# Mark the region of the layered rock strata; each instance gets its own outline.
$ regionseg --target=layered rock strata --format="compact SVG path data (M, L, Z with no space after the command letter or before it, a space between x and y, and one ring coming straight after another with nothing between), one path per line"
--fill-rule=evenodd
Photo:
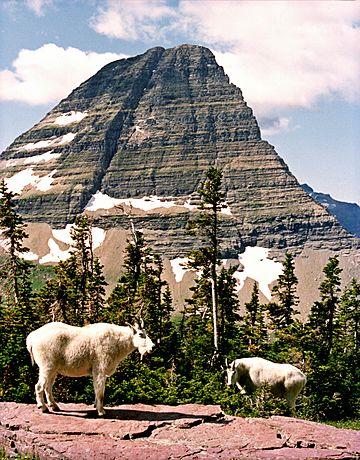
M19 194L19 209L29 223L47 223L53 228L60 229L73 222L77 214L86 212L93 217L95 226L108 231L113 228L128 230L130 214L137 229L142 229L149 244L169 260L183 256L199 243L184 231L188 220L196 215L199 200L197 191L209 167L214 165L223 171L223 187L226 193L226 203L222 215L221 251L224 258L235 258L249 246L260 246L279 251L286 249L299 253L305 247L335 251L359 247L359 240L347 233L325 207L314 201L301 187L284 162L269 143L261 139L260 130L252 111L245 102L240 89L232 84L209 50L201 46L183 45L172 49L154 48L139 56L112 62L78 87L31 129L20 136L3 152L0 158L1 175L5 177L9 187Z

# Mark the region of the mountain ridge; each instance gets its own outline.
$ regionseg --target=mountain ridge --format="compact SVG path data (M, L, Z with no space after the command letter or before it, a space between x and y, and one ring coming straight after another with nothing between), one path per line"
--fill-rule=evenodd
M244 100L241 89L232 84L209 49L195 45L181 45L170 49L155 47L138 56L111 62L76 88L32 128L18 137L0 156L0 169L9 187L19 192L18 209L32 229L41 228L45 236L42 242L32 236L30 248L36 260L56 261L66 256L61 249L68 240L63 241L61 235L81 212L90 215L95 228L100 229L104 238L97 250L111 278L121 269L110 260L114 253L111 247L123 248L130 230L130 216L136 229L141 229L148 244L161 254L169 271L173 260L186 257L188 251L199 246L199 241L187 234L186 225L189 219L196 215L199 201L198 189L209 167L215 166L222 170L226 205L222 214L222 230L219 247L223 259L236 259L250 247L261 247L280 257L287 249L298 255L305 251L356 251L360 246L360 240L349 234L329 212L304 191L274 147L262 139L259 127L252 110ZM174 274L169 273L176 289Z
M334 199L330 194L326 194L322 192L315 192L313 188L304 183L300 186L321 205L325 206L329 213L336 217L342 226L350 233L360 238L360 206L354 202L347 202Z

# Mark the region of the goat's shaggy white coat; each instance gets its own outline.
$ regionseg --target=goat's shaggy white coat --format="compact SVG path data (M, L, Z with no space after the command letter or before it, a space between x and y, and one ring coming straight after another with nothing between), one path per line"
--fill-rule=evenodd
M98 323L81 327L77 327L58 322L49 323L30 333L27 338L27 348L31 356L32 362L36 362L39 368L39 379L35 387L37 406L45 413L48 409L44 397L45 392L48 405L54 410L60 410L52 395L52 387L57 374L73 377L92 375L97 412L100 416L104 415L103 403L106 378L114 373L119 363L134 350L138 349L141 355L151 351L154 345L146 333L139 325L131 326L121 326L105 323Z
M297 368L290 364L283 364L275 363L259 357L253 357L249 358L243 358L234 360L229 366L227 370L227 386L236 385L243 394L247 394L262 386L268 386L271 392L276 396L285 398L288 402L291 408L294 409L296 399L306 383L306 376Z

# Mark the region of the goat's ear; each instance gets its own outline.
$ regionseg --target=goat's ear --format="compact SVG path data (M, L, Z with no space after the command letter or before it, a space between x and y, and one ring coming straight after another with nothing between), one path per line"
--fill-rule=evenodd
M227 368L228 366L228 360L229 359L225 358L225 364Z

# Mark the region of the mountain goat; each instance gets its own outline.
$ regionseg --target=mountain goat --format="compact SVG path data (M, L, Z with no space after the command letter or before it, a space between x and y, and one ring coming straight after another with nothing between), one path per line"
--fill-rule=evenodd
M26 343L33 365L35 361L39 368L39 378L35 388L37 406L44 412L48 412L48 406L55 411L60 410L52 395L52 389L56 376L60 374L71 377L76 377L92 375L95 395L95 405L99 416L103 416L105 412L103 407L106 378L114 373L119 363L137 348L141 356L153 350L154 344L146 334L142 320L133 326L118 326L113 324L101 323L90 324L83 327L77 327L58 322L49 323L30 333L27 338ZM45 393L48 405L45 404L44 393Z
M258 357L245 358L237 359L230 363L227 369L227 386L236 385L242 394L247 394L262 386L268 386L273 395L285 398L293 410L295 407L295 401L299 394L306 384L306 377L301 371L294 366L289 364L280 364Z

